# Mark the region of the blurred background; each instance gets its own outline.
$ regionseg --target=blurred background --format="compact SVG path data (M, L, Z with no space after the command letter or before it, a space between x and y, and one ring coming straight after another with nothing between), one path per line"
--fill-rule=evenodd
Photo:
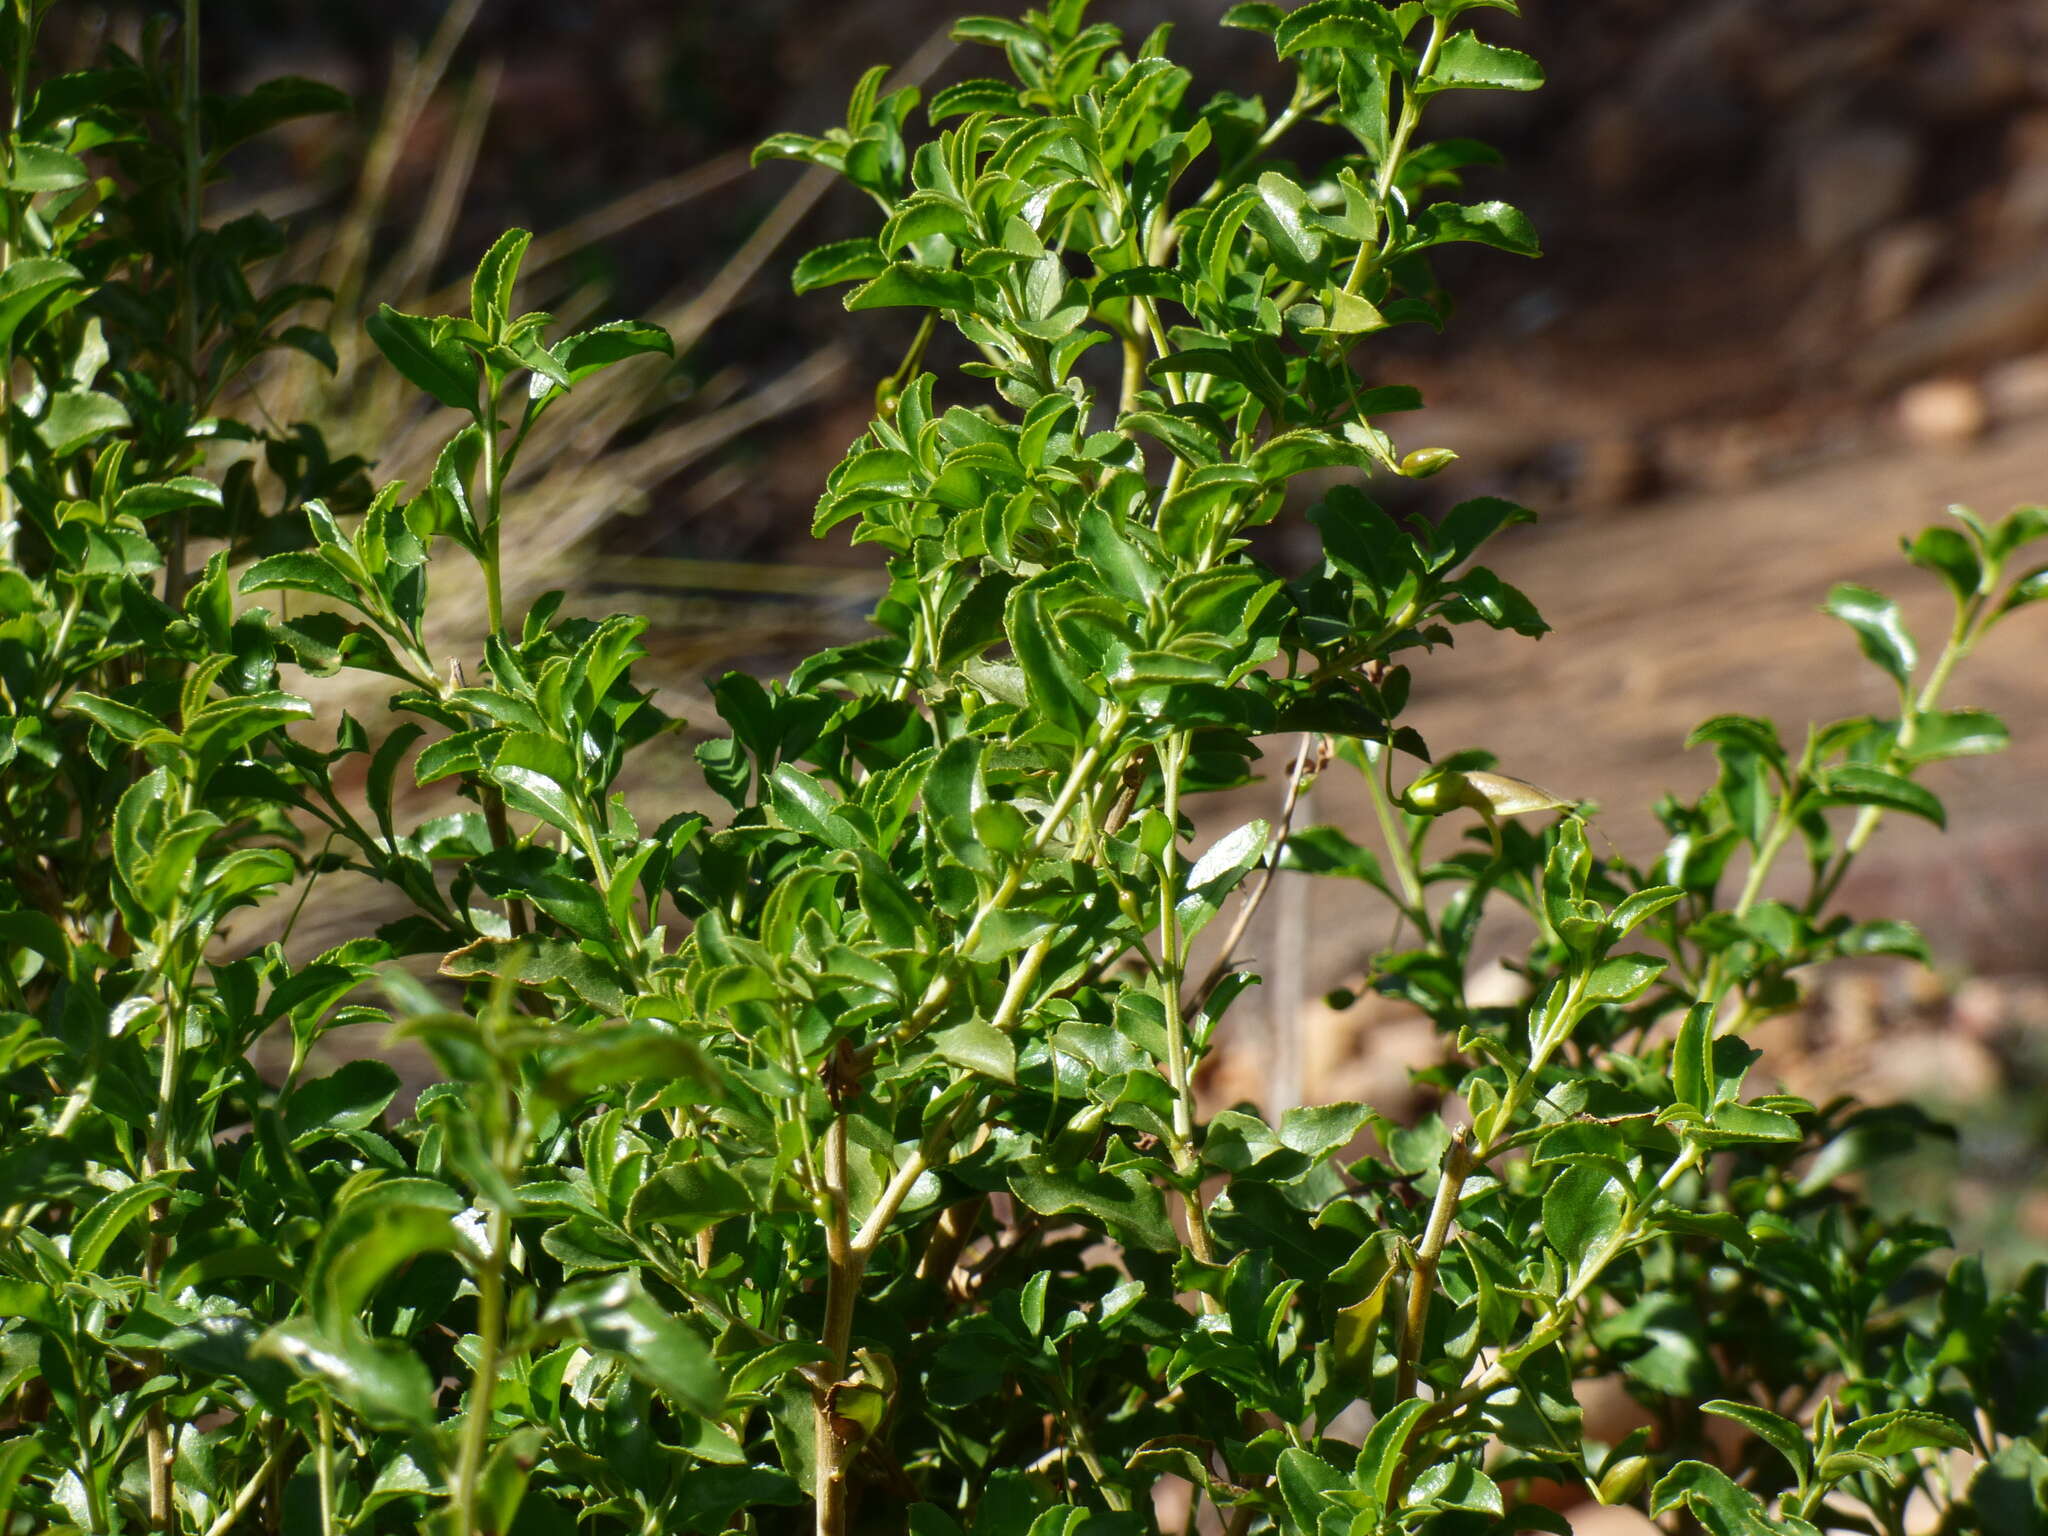
M1699 717L1735 708L1799 722L1888 707L1875 673L1817 604L1837 579L1894 589L1931 638L1946 600L1897 556L1898 540L1958 501L1995 513L2048 495L2048 9L2035 0L1525 0L1522 20L1489 14L1488 33L1538 56L1552 83L1538 94L1459 93L1432 116L1432 132L1486 137L1508 157L1471 186L1525 208L1546 240L1539 264L1468 246L1442 264L1463 311L1442 337L1405 329L1374 342L1374 366L1431 401L1400 441L1454 447L1463 459L1438 479L1393 488L1402 511L1500 493L1541 512L1492 562L1533 597L1558 632L1542 642L1483 636L1420 671L1417 722L1437 750L1485 744L1513 774L1600 805L1610 846L1641 859L1657 847L1648 806L1665 789L1696 793L1713 768L1680 744ZM578 609L648 613L664 707L704 723L703 679L732 665L769 670L861 633L877 562L807 529L821 478L867 421L873 382L896 366L910 328L898 312L845 315L834 291L792 297L786 272L802 250L871 226L862 198L783 163L748 172L745 152L769 131L835 124L862 68L887 61L934 85L999 67L946 44L941 0L445 0L207 0L204 67L225 85L299 72L350 90L358 111L271 136L212 197L216 215L261 209L293 230L286 267L336 288L340 376L279 375L270 410L327 412L336 446L417 481L444 428L365 357L356 318L374 298L425 309L508 224L538 230L524 302L575 319L644 315L677 333L679 363L625 369L577 395L552 457L525 465L509 518L525 595L561 586ZM1956 1147L1906 1159L1886 1187L1936 1199L2005 1266L2048 1249L2048 609L2003 630L1949 700L2006 714L2016 750L1937 770L1952 829L1889 826L1844 897L1858 917L1907 916L1927 929L1940 961L1932 972L1894 962L1815 978L1810 1004L1762 1042L1795 1092L1915 1098L1963 1123ZM1398 1116L1417 1104L1407 1071L1436 1057L1428 1027L1372 997L1339 1008L1389 921L1362 886L1307 892L1285 876L1247 943L1267 988L1246 1001L1208 1088L1217 1101L1361 1097ZM1216 28L1209 0L1102 0L1095 13L1138 34L1169 20L1198 90L1271 88L1280 79L1262 39ZM78 6L72 49L135 41L144 12ZM292 937L310 951L362 922L343 892L323 893ZM1314 790L1310 818L1366 830L1365 809L1333 772ZM668 758L670 778L635 787L658 816L702 793ZM1271 782L1211 810L1217 827L1276 809Z

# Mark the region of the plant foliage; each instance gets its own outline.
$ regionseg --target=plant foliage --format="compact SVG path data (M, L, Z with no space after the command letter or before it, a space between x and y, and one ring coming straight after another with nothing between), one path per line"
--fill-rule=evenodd
M818 502L817 525L879 548L891 580L869 640L713 687L723 725L673 807L630 807L615 787L627 756L675 737L635 675L645 620L503 611L504 477L564 393L667 337L629 322L569 334L516 304L523 232L483 255L466 315L377 314L369 332L394 369L460 420L425 485L378 484L319 433L215 415L224 388L277 346L328 356L303 289L264 286L279 231L260 217L206 227L200 193L237 141L335 100L290 80L229 99L200 92L191 27L79 74L33 73L40 0L13 7L0 326L7 389L0 615L0 1530L911 1533L1102 1536L1153 1529L1156 1492L1182 1487L1190 1530L1473 1535L1568 1528L1554 1509L1587 1495L1728 1534L1901 1531L1917 1497L1953 1532L2039 1533L2048 1519L2048 1280L2000 1293L1930 1225L1879 1219L1854 1193L1860 1168L1935 1128L1902 1111L1770 1093L1745 1032L1798 999L1797 971L1838 956L1925 953L1911 927L1839 912L1842 875L1887 812L1944 820L1923 768L2005 745L1997 719L1944 702L1958 662L2048 583L2025 563L2048 512L1930 528L1906 548L1955 598L1947 641L1924 659L1890 598L1843 585L1829 599L1898 705L1784 738L1768 720L1725 713L1693 733L1718 766L1710 789L1658 807L1670 841L1652 869L1593 856L1580 810L1467 750L1435 757L1403 718L1416 669L1468 624L1541 635L1533 603L1479 561L1525 510L1487 497L1403 522L1366 494L1373 477L1438 474L1454 456L1389 430L1419 397L1371 370L1379 331L1448 318L1431 256L1456 241L1534 255L1528 220L1462 185L1491 152L1420 128L1441 93L1538 86L1537 64L1473 30L1507 0L1326 0L1228 11L1293 71L1286 103L1194 94L1158 31L1134 48L1075 1L957 27L1007 68L920 98L864 75L841 127L762 148L838 171L879 205L880 232L805 256L798 289L853 283L847 307L912 309L910 351ZM1195 1077L1250 976L1231 956L1250 910L1282 868L1364 881L1402 922L1370 976L1443 1031L1442 1113L1396 1125L1361 1103L1198 1113ZM404 914L317 956L289 944L291 904L370 881ZM327 1032L376 1021L427 1047L445 1074L412 1102L378 1059L318 1071ZM1197 836L1193 798L1246 785L1274 737L1296 762L1272 819ZM465 560L482 570L492 630L480 656L437 651L431 578ZM1379 847L1291 821L1305 779L1357 771L1378 809ZM1527 1005L1478 1003L1465 988L1485 923L1516 933ZM1588 1439L1574 1383L1621 1378L1647 1421L1614 1445ZM346 669L389 678L389 718L322 714L305 683ZM1306 503L1316 558L1277 568L1254 532ZM1294 129L1340 152L1313 168L1283 158ZM923 362L941 325L969 360L936 375ZM290 1042L277 1081L251 1065L262 1036ZM424 785L461 808L419 820Z

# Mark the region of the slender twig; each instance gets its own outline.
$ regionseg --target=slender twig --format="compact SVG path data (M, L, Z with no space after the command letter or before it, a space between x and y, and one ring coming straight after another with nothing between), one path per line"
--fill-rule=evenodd
M1422 102L1411 85L1405 92L1395 128L1386 153L1378 168L1375 187L1377 204L1384 208L1393 194L1409 141L1419 120ZM1419 63L1415 80L1426 80L1433 72L1447 34L1446 22L1439 14L1432 20L1431 31ZM1344 285L1345 293L1356 295L1371 265L1372 241L1363 241L1360 246ZM1389 228L1387 238L1390 249L1394 231Z
M844 1105L837 1105L827 1134L822 1164L828 1268L826 1314L820 1342L827 1356L824 1379L813 1385L815 1528L819 1536L841 1536L847 1519L845 1478L847 1459L831 1408L831 1395L846 1370L854 1309L865 1270L866 1253L856 1252L849 1230L847 1162L847 1120ZM843 1086L835 1081L834 1098L839 1098Z
M1902 696L1901 718L1897 735L1884 766L1894 768L1900 766L1915 744L1921 720L1935 708L1957 665L1966 658L1982 632L1980 621L1991 594L1986 590L1961 607L1944 647L1917 698ZM1852 862L1868 842L1885 815L1882 806L1868 805L1862 807L1833 865L1815 887L1806 909L1809 916L1816 915L1833 895Z
M1239 909L1208 971L1186 1001L1189 1014L1199 1014L1230 970L1233 955L1274 882L1307 778L1309 760L1317 737L1312 733L1304 733L1289 774L1282 807L1268 852L1249 889L1240 899Z
M286 1443L284 1437L280 1436L254 1474L243 1485L220 1516L208 1527L205 1536L225 1536L248 1509L281 1462Z
M1460 1126L1443 1158L1438 1186L1424 1235L1412 1265L1404 1330L1401 1337L1396 1384L1396 1402L1409 1398L1415 1391L1420 1356L1439 1265L1464 1184L1473 1167L1468 1128Z
M1061 1419L1067 1431L1065 1441L1069 1443L1085 1468L1104 1502L1112 1511L1123 1512L1130 1509L1129 1500L1123 1490L1110 1481L1107 1467L1095 1443L1086 1413L1076 1403L1066 1377L1066 1369L1063 1365L1050 1381Z
M1164 786L1163 811L1168 830L1162 855L1159 891L1161 963L1158 972L1167 1029L1167 1077L1173 1100L1169 1138L1187 1228L1189 1252L1204 1265L1216 1262L1199 1188L1200 1162L1195 1146L1192 1065L1186 1019L1179 990L1187 958L1176 907L1179 897L1179 827L1180 781L1188 749L1188 737L1178 734L1163 744L1160 755ZM1204 1292L1205 1309L1217 1310L1216 1299Z
M1698 1144L1687 1140L1647 1197L1631 1201L1607 1239L1585 1256L1572 1280L1518 1344L1499 1352L1483 1370L1476 1369L1458 1389L1438 1399L1419 1417L1408 1438L1408 1446L1395 1477L1396 1494L1404 1492L1414 1471L1413 1456L1431 1442L1429 1431L1511 1383L1521 1362L1558 1339L1576 1313L1580 1302L1612 1262L1641 1238L1647 1219L1660 1200L1701 1155Z
M486 1226L487 1252L476 1276L478 1299L478 1352L463 1425L455 1483L455 1495L463 1531L473 1530L480 1479L488 1444L505 1322L504 1265L511 1239L510 1218L503 1209L493 1209Z
M316 1414L315 1472L318 1497L319 1525L321 1536L336 1536L332 1433L332 1410L325 1395L317 1400Z

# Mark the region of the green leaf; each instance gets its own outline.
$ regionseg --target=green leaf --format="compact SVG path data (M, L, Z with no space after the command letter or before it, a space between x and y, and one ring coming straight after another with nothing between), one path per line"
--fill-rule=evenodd
M1968 1488L1967 1536L2043 1536L2048 1527L2048 1456L2027 1440L2016 1439L2007 1443L1979 1467Z
M819 165L835 171L843 170L844 148L811 135L785 132L770 135L751 151L750 164L756 166L773 159L791 159Z
M1796 1423L1774 1412L1751 1404L1718 1399L1701 1403L1701 1410L1738 1422L1778 1451L1789 1463L1795 1476L1803 1482L1810 1470L1810 1453L1805 1436Z
M1624 1184L1596 1164L1572 1164L1550 1182L1542 1202L1544 1236L1566 1261L1574 1275L1619 1232L1629 1202Z
M999 116L1013 116L1022 111L1017 87L1011 83L987 78L975 78L961 81L935 92L927 107L927 120L934 125L953 117L975 112L985 112Z
M1523 213L1503 202L1492 201L1469 205L1438 203L1428 206L1415 220L1416 236L1410 246L1417 249L1444 243L1471 242L1484 244L1516 254L1533 257L1542 254L1534 227Z
M0 185L9 190L26 193L61 191L84 185L90 177L84 162L75 156L49 146L17 140L11 145L11 165Z
M1265 852L1269 829L1265 820L1254 820L1217 839L1187 873L1184 893L1176 903L1175 910L1187 939L1192 939L1214 918L1224 901L1250 871L1258 865Z
M465 1203L457 1192L438 1181L408 1177L384 1178L355 1189L323 1228L311 1265L311 1296L315 1316L329 1337L340 1338L359 1326L358 1316L387 1278L425 1253L456 1251L462 1239L456 1223Z
M35 427L36 434L54 456L61 458L73 454L109 432L126 430L132 423L125 406L111 396L90 389L72 389L55 394Z
M1374 3L1357 4L1350 0L1314 0L1290 12L1275 28L1273 34L1277 56L1283 59L1310 48L1328 48L1343 51L1359 51L1378 58L1398 57L1403 38L1391 14Z
M1714 1020L1711 1004L1697 1004L1689 1010L1679 1030L1672 1052L1672 1084L1677 1101L1691 1105L1703 1114L1710 1114L1716 1106L1717 1096L1711 1061Z
M755 1199L745 1184L727 1170L700 1156L664 1164L653 1178L633 1192L627 1216L627 1227L636 1230L649 1225L668 1227L692 1235L728 1216L747 1214L755 1208Z
M486 768L486 776L505 791L506 804L573 836L581 833L581 820L574 789L575 765L567 749L550 737L527 731L508 732Z
M578 945L561 940L528 938L520 940L481 938L443 958L441 974L461 979L492 975L527 987L561 983L576 997L608 1016L622 1015L626 1008L626 994L620 977L611 964Z
M1449 571L1462 564L1505 528L1536 522L1536 513L1497 497L1484 497L1458 503L1433 530L1436 553L1430 561L1431 571ZM1382 405L1377 408L1386 411L1390 406Z
M633 1372L684 1409L717 1419L724 1411L725 1384L709 1346L691 1326L660 1309L631 1274L616 1274L563 1285L540 1319L542 1325L576 1336L587 1346L620 1359Z
M1112 1172L1094 1168L1055 1169L1037 1168L1012 1174L1009 1181L1012 1192L1034 1211L1046 1216L1083 1215L1103 1224L1116 1238L1159 1252L1174 1252L1179 1245L1160 1189L1141 1171L1129 1167Z
M1973 1448L1973 1442L1962 1426L1942 1415L1915 1409L1900 1408L1863 1418L1843 1427L1838 1444L1872 1457L1889 1458L1920 1449L1949 1449L1966 1451Z
M1945 810L1940 800L1928 790L1901 775L1868 766L1849 765L1826 770L1817 776L1816 793L1824 804L1868 805L1918 816L1940 827L1946 827Z
M1913 764L2000 752L2009 746L2009 732L2002 719L1986 711L1971 708L1943 711L1930 711L1916 717L1911 744L1901 741L1899 749L1901 757Z
M207 98L206 105L210 119L205 139L209 160L217 160L225 150L282 123L306 116L347 112L352 104L348 95L330 84L298 76L285 76L263 81L246 93L226 98Z
M195 476L178 476L165 480L132 486L122 492L115 504L115 513L144 519L203 506L218 507L223 505L222 490L211 482Z
M1536 60L1518 51L1486 43L1467 30L1454 33L1440 48L1434 69L1426 81L1431 89L1477 88L1528 91L1542 87L1545 74Z
M144 1214L153 1203L168 1198L175 1186L175 1174L140 1180L102 1198L79 1215L71 1232L68 1258L75 1273L81 1276L95 1274L112 1243L129 1224Z
M2038 601L2048 599L2048 566L2043 566L2027 573L2015 581L2000 603L1998 611L2001 615Z
M1790 1516L1770 1519L1761 1500L1714 1467L1698 1461L1679 1462L1659 1481L1652 1492L1650 1508L1653 1518L1682 1506L1688 1509L1710 1536L1820 1536L1810 1523Z
M1394 1480L1405 1459L1406 1448L1418 1422L1429 1409L1428 1402L1412 1398L1396 1404L1378 1419L1366 1437L1356 1459L1352 1481L1363 1486L1370 1496L1370 1509L1385 1511L1390 1503Z
M1055 630L1045 609L1044 593L1050 579L1064 575L1056 570L1013 589L1006 603L1004 627L1014 655L1024 674L1032 706L1048 721L1072 737L1080 738L1092 723L1096 713L1096 699L1074 667L1072 655Z
M815 248L798 260L793 271L792 282L794 291L800 294L844 282L871 279L881 274L889 264L873 237L861 237L836 242Z
M1221 26L1247 30L1271 35L1288 14L1282 6L1259 0L1249 0L1233 5L1218 21Z
M403 313L384 303L364 324L374 344L407 380L446 406L473 414L479 409L479 377L476 359L466 346L450 337L437 338L435 321Z
M269 590L295 590L311 592L354 606L361 606L358 593L348 577L320 552L289 552L269 556L255 562L242 576L237 589L243 595Z
M1284 1505L1295 1529L1312 1533L1320 1528L1323 1514L1338 1507L1329 1495L1350 1488L1350 1480L1336 1468L1308 1451L1291 1448L1280 1451L1276 1468L1276 1478Z
M65 700L65 707L84 716L124 743L135 744L153 736L165 740L175 740L174 734L157 718L136 707L84 691L71 693Z
M991 964L1039 942L1059 927L1057 920L1038 913L998 908L990 910L982 922L973 944L963 947L962 958L975 964ZM984 814L977 822L990 819Z
M1315 1106L1296 1106L1285 1111L1278 1129L1280 1142L1318 1164L1341 1151L1351 1143L1375 1116L1368 1106L1354 1102L1339 1102Z
M935 1033L932 1037L933 1050L942 1058L953 1064L1001 1082L1015 1083L1018 1057L1010 1037L983 1019L975 1018Z
M339 359L331 340L325 333L307 325L291 325L278 333L277 339L280 344L316 360L330 376L338 373Z
M1646 954L1632 953L1609 957L1595 966L1588 976L1582 994L1583 1001L1589 1004L1626 1004L1641 996L1667 968L1668 960Z
M955 20L949 34L953 40L973 42L995 47L1020 49L1028 57L1042 56L1044 48L1037 35L1031 28L1011 19L983 16L971 16Z
M1609 942L1618 942L1642 922L1682 900L1685 893L1681 886L1663 884L1633 893L1617 906L1610 915L1607 927Z
M369 1058L347 1063L330 1075L301 1082L284 1102L284 1124L295 1146L302 1146L323 1135L366 1129L372 1126L401 1090L402 1082L390 1065Z
M1407 1502L1410 1507L1431 1505L1446 1508L1472 1510L1497 1516L1504 1515L1504 1504L1499 1487L1482 1471L1466 1462L1447 1460L1438 1462L1422 1471L1410 1486Z
M514 228L504 232L479 261L472 278L471 293L471 317L494 341L503 337L508 320L512 317L512 301L522 258L533 237L530 231Z
M974 313L978 302L973 280L965 273L912 262L895 262L883 269L881 273L847 296L844 307L851 312L888 307L917 307Z
M1078 1536L1083 1527L1090 1519L1089 1511L1077 1505L1063 1504L1042 1511L1031 1522L1024 1536Z
M1787 762L1785 750L1775 727L1767 720L1741 714L1721 714L1707 719L1693 729L1684 742L1687 750L1704 743L1739 747L1757 754L1781 770Z
M21 324L44 299L78 282L80 274L70 263L52 257L30 257L10 263L0 275L0 353L11 352L16 334Z
M1967 602L1976 596L1983 582L1984 570L1976 549L1968 538L1951 528L1937 525L1923 530L1917 537L1901 541L1904 552L1914 565L1934 572L1943 580L1959 603Z
M593 1094L604 1094L626 1084L652 1081L664 1084L671 1104L716 1102L722 1093L717 1067L695 1040L667 1026L643 1021L581 1029L546 1053L546 1071L535 1091L555 1104L569 1104ZM571 982L588 1002L617 980L608 970L595 981Z
M620 320L606 323L568 337L552 347L550 354L566 385L536 370L528 388L534 397L550 402L564 389L608 367L634 357L653 355L674 357L674 341L662 327L642 322Z
M1824 610L1855 628L1863 653L1885 670L1904 690L1917 663L1917 647L1904 626L1897 602L1866 587L1845 583L1832 588Z
M1290 832L1281 847L1278 862L1280 869L1361 880L1383 890L1386 886L1376 853L1354 842L1339 829L1329 826L1314 826Z
M1704 1145L1718 1147L1771 1143L1793 1143L1802 1139L1798 1123L1789 1115L1773 1110L1738 1104L1725 1104L1715 1111L1710 1127L1695 1127L1688 1133Z
M1925 936L1912 924L1896 920L1881 920L1853 925L1842 932L1836 942L1838 951L1845 955L1893 955L1917 960L1926 965L1933 965L1933 956Z
M43 1447L32 1434L22 1434L0 1443L0 1519L7 1519L14 1511L20 1485L27 1472L44 1458Z
M282 1360L302 1377L319 1382L374 1428L423 1430L434 1423L433 1384L419 1356L393 1340L374 1340L352 1328L335 1334L323 1333L307 1315L273 1326L256 1345L256 1351Z
M1312 222L1314 211L1303 188L1277 171L1267 171L1258 178L1249 223L1264 237L1269 252L1284 276L1317 285L1323 280L1323 236Z
M1422 9L1428 15L1448 20L1454 19L1468 10L1483 8L1499 9L1513 15L1520 15L1517 0L1421 0Z
M922 800L927 823L944 853L963 868L985 873L994 870L994 862L976 830L975 815L990 803L982 773L983 743L976 738L963 736L950 741L933 761L924 781Z

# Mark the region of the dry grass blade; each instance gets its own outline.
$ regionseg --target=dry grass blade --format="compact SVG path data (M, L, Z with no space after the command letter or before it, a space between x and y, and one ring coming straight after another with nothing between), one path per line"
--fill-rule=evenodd
M452 136L438 164L424 204L413 224L413 233L397 260L385 271L381 281L386 291L401 295L400 302L410 309L417 302L421 282L444 261L482 150L503 69L497 60L486 62L464 90Z
M387 203L392 179L420 116L443 78L455 51L480 11L482 0L453 0L424 52L416 57L403 52L393 69L392 85L377 132L373 136L351 208L343 219L322 271L322 284L335 292L337 314L353 315L361 303L371 241Z

